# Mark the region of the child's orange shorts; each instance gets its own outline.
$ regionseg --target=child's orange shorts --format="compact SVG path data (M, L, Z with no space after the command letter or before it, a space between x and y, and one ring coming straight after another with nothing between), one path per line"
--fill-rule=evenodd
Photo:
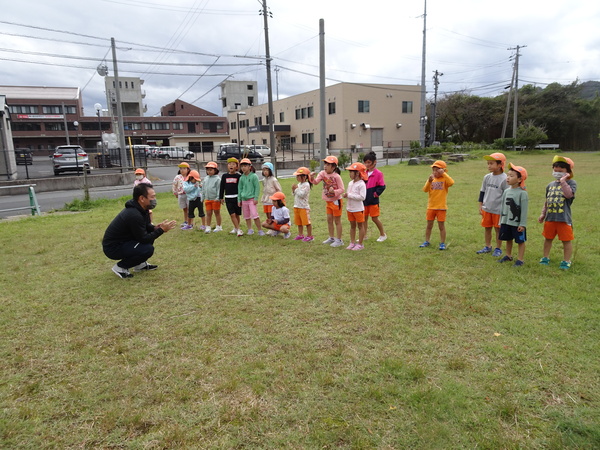
M542 234L546 239L554 239L558 235L559 240L564 242L574 240L574 235L572 225L564 222L545 222Z
M337 202L327 201L326 204L326 214L328 215L332 215L335 217L341 217L342 215L343 203L341 199L337 200L338 205L334 204Z
M380 215L380 208L379 204L374 204L376 205L365 205L364 214L365 217L379 217Z
M209 210L216 211L220 211L221 207L221 204L219 200L205 200L205 203L204 201L206 211L211 211Z
M268 214L270 216L271 213L273 208L273 205L263 204L263 212Z
M481 226L486 227L484 228L489 228L493 227L498 228L500 227L499 223L500 217L500 215L487 212L488 211L482 211L483 215L482 216Z
M428 221L432 221L436 219L437 219L438 222L445 222L447 210L429 209L427 209L426 216L426 220Z
M303 208L294 208L294 224L298 226L304 226L311 225L310 216L310 210Z
M365 219L364 211L360 211L354 212L347 211L347 216L349 221L352 222L360 223L364 223Z

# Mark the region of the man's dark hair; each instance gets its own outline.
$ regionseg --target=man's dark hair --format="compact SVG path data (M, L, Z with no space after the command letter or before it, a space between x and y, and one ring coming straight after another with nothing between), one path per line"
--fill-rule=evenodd
M147 183L140 183L133 188L133 199L138 202L139 197L142 196L147 197L148 195L148 191L149 189L153 189L152 185Z

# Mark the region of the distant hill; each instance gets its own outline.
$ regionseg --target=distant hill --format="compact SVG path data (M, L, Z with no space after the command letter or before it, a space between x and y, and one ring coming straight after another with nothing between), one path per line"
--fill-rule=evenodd
M600 96L600 81L588 81L581 84L581 98L588 100L593 100L596 96Z

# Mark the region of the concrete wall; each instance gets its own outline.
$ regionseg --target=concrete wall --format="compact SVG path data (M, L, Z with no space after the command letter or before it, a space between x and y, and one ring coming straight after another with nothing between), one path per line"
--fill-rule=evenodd
M79 190L83 189L84 183L84 175L79 176L44 178L26 180L4 181L0 181L0 186L10 186L35 184L35 193L44 192L66 190ZM121 173L94 175L87 175L87 183L89 188L123 185L132 185L136 175L132 172L127 173ZM22 194L26 192L26 188L15 188L11 189L0 189L0 196Z

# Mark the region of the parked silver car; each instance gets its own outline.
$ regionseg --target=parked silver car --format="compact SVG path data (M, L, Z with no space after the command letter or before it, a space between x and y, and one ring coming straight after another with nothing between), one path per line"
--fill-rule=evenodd
M60 173L70 171L81 171L86 170L89 175L90 171L90 168L88 156L85 150L80 145L65 145L61 146L57 146L53 155L52 156L52 162L54 171L54 175L58 176Z

